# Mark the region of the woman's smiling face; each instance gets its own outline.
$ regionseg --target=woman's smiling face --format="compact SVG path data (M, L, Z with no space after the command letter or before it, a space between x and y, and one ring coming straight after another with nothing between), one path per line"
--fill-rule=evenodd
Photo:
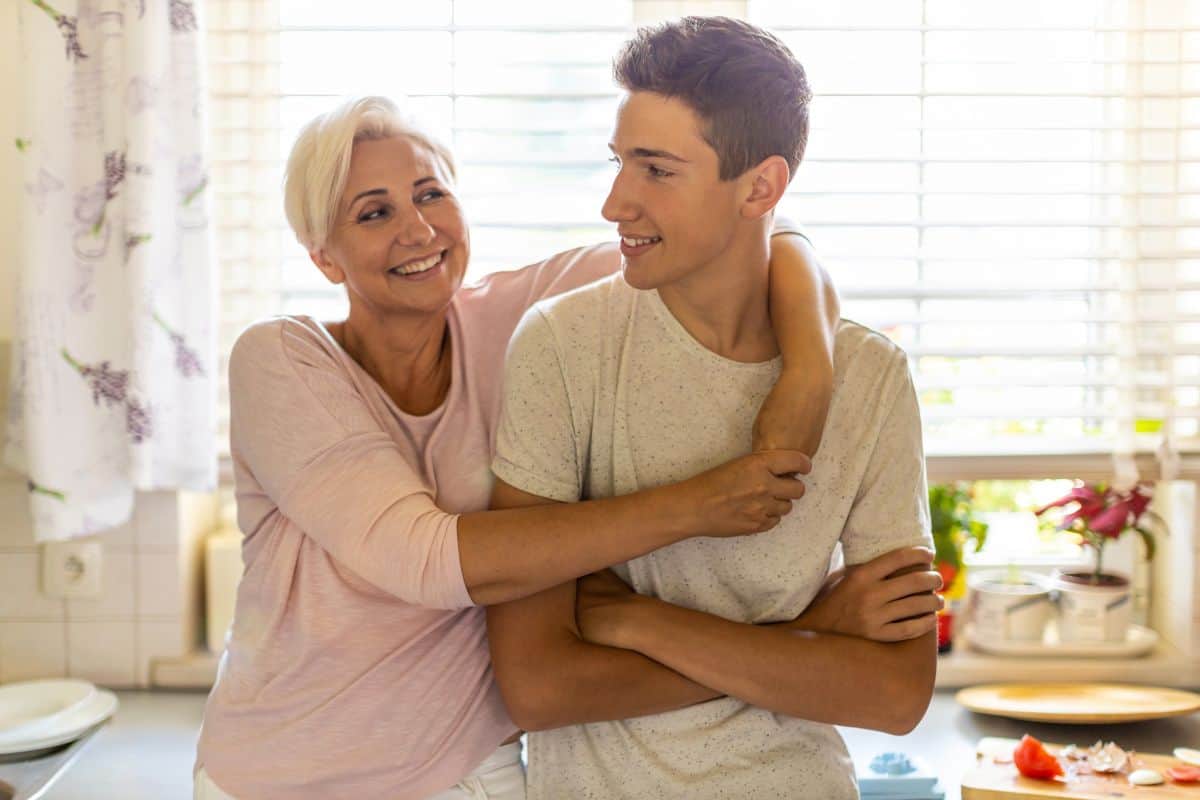
M332 229L324 247L310 254L321 270L332 282L345 284L351 305L358 305L375 317L399 314L429 315L443 311L463 282L469 256L469 230L447 168L435 154L422 145L400 136L354 143L348 176Z

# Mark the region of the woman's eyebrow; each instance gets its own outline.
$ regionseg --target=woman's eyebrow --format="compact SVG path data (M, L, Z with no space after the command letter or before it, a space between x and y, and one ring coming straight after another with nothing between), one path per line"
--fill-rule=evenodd
M388 191L384 188L374 188L359 193L351 200L350 204L351 206L359 200L364 197L376 195L386 195Z

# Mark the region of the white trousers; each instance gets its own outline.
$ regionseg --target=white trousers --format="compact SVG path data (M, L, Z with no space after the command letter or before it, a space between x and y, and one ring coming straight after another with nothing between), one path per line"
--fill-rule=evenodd
M500 747L473 772L461 780L456 786L432 796L429 800L525 800L525 773L520 758L521 746L518 741ZM202 767L194 777L194 800L236 800L214 783Z

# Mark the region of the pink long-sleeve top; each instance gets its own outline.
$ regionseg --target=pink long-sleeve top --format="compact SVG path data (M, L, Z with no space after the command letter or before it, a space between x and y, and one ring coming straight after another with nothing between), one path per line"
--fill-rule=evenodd
M499 410L503 360L507 343L523 313L535 302L613 273L620 256L611 244L564 253L515 272L499 273L459 292L449 307L448 322L454 353L452 384L441 408L422 418L404 413L319 323L307 317L279 317L256 324L240 336L230 357L231 443L245 571L238 590L235 619L206 710L196 764L225 792L239 798L356 797L421 798L454 785L515 731L492 676L482 608L473 605L461 574L456 514L486 509L491 486L490 462Z

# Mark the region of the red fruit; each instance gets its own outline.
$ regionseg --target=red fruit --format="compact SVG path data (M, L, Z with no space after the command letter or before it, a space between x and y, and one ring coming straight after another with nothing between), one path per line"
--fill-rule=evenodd
M1063 775L1062 767L1056 758L1046 751L1042 743L1026 733L1022 738L1019 744L1013 752L1013 761L1019 772L1023 775L1030 778L1046 780Z
M1200 767L1183 765L1167 768L1164 773L1172 780L1179 783L1191 783L1200 782Z

